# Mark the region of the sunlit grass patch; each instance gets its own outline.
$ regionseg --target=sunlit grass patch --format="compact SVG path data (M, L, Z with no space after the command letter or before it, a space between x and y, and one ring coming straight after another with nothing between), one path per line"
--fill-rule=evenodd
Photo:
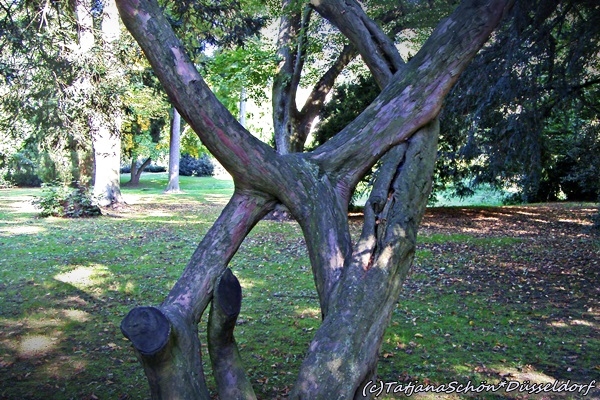
M144 373L118 327L125 314L136 305L159 305L186 265L195 248L222 209L222 201L232 194L232 181L200 178L182 179L184 194L163 195L166 175L144 174L140 188L122 188L130 204L94 220L37 219L34 213L10 206L12 199L27 200L29 191L0 192L0 229L23 228L0 233L0 399L149 399ZM419 237L414 266L405 284L381 348L378 378L388 381L407 379L442 383L453 380L498 382L504 374L508 379L557 379L588 380L600 374L600 310L590 283L597 269L578 248L594 248L585 235L556 234L565 247L555 249L536 244L537 237L518 237L499 232L467 231L450 224L452 229L425 229ZM309 260L299 224L294 221L261 221L246 239L229 265L242 284L242 308L235 333L246 369L260 399L275 399L291 387L308 347L322 320ZM510 210L483 210L480 224L500 224ZM206 371L210 371L206 346L206 311L199 328ZM518 216L546 221L539 208L533 207ZM416 399L475 398L466 396L433 397L424 394ZM578 217L561 217L561 224L574 224ZM214 381L208 380L209 388L214 391Z

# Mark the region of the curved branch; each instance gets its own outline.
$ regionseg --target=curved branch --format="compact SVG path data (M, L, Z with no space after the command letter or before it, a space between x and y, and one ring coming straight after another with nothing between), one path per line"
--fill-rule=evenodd
M234 116L220 103L199 74L162 12L156 0L117 0L118 9L124 23L140 45L171 101L176 107L181 115L198 135L204 144L238 182L249 181L260 182L266 171L260 167L269 164L261 161L274 156L273 149L254 137L239 124Z
M393 75L403 67L404 63L393 42L381 29L375 22L368 17L359 3L354 0L312 0L311 5L325 18L338 28L350 41L361 55L380 87L385 87Z
M335 83L335 81L339 75L350 62L356 57L357 53L356 49L351 45L345 45L338 57L333 64L321 78L313 88L302 109L300 112L300 116L298 124L298 136L295 146L295 151L300 152L302 151L314 120L319 114L325 102L325 99Z
M343 130L315 151L311 156L326 171L332 173L332 179L337 181L338 186L353 187L369 168L393 146L408 139L420 128L436 117L442 106L443 99L470 61L487 40L491 33L511 6L512 0L470 0L462 3L449 18L442 21L429 39L417 54L383 91L377 99L354 121Z
M248 193L236 190L214 225L208 231L192 256L181 276L169 293L163 304L177 306L193 321L197 323L212 297L216 279L221 275L246 236L258 221L275 207L276 202L273 198L257 193L252 192Z

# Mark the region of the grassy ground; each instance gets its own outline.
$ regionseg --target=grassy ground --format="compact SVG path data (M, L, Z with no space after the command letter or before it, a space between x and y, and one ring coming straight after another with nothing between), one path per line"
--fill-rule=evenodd
M386 382L448 383L524 381L543 383L561 379L584 384L600 377L599 241L586 218L592 208L585 205L502 208L431 209L424 221L416 263L388 329L381 355L379 377ZM232 181L209 178L182 178L183 194L164 196L165 174L144 174L140 188L123 188L129 206L108 212L101 218L80 220L38 219L28 200L37 190L0 190L0 399L149 399L144 375L118 325L132 306L159 304L177 278L198 243L232 192ZM244 303L235 334L258 397L265 399L281 398L289 390L314 331L319 325L319 311L308 260L299 227L295 222L261 221L246 240L231 265L244 290ZM555 394L532 396L517 390L508 393L424 395L428 398L554 398ZM576 393L559 398L581 398Z

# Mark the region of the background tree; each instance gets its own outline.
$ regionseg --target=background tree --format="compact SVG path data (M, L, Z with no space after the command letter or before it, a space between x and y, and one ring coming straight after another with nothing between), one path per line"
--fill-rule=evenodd
M176 193L180 192L179 179L179 166L180 160L181 138L181 118L176 108L172 107L172 113L170 130L169 149L169 162L168 166L169 180L167 187L165 190L166 193Z
M501 188L518 187L516 201L534 202L562 200L595 201L600 193L600 158L597 151L600 147L597 122L600 116L597 104L600 86L600 77L597 65L597 55L600 44L600 29L597 22L600 17L600 9L593 2L561 0L519 3L514 23L506 26L496 35L495 40L478 55L448 98L442 117L442 137L444 157L440 166L443 178L461 185L469 178L474 183L486 182Z
M398 53L394 43L358 3L334 0L315 1L307 8L296 2L284 2L279 33L279 68L274 81L273 95L276 151L250 134L210 91L158 4L152 1L121 0L117 3L123 20L144 51L173 104L211 152L233 176L236 189L227 206L197 248L181 277L160 307L135 307L120 326L137 351L150 383L153 397L209 398L203 375L197 326L207 306L211 303L208 331L209 351L220 397L255 397L244 373L232 334L241 299L239 284L226 266L252 227L279 203L285 204L301 226L307 245L323 320L311 344L290 398L353 398L361 396L361 386L375 375L380 345L403 280L412 262L418 226L427 202L437 150L438 120L443 99L509 8L508 0L465 1L446 19L441 22L418 53L407 63ZM354 53L359 53L383 91L364 112L328 141L311 152L301 153L308 129L336 78ZM302 109L295 108L295 97L307 56L310 21L317 13L338 28L348 39ZM379 160L381 164L366 208L363 231L356 244L351 240L347 216L350 193L359 180Z
M44 178L53 181L58 179L66 183L77 182L86 185L93 183L96 194L101 195L105 203L120 201L119 178L120 148L120 126L123 104L121 96L126 83L123 77L123 70L119 19L114 2L109 1L102 3L83 0L72 2L20 2L2 3L4 13L1 20L3 31L2 61L3 89L8 95L2 102L2 116L5 129L24 143L35 143L47 159L51 160L58 176Z
M79 115L81 111L80 104L69 95L68 90L77 75L77 69L71 57L77 39L72 9L61 4L11 2L2 4L0 28L4 34L1 38L0 77L0 90L2 94L0 105L0 124L5 137L10 137L13 143L2 152L4 164L16 171L20 169L20 160L28 160L31 166L30 178L12 180L12 184L40 183L40 176L49 181L58 180L66 182L77 181L88 184L92 178L92 158L90 141ZM43 166L42 159L50 160L48 172Z
M473 66L465 72L448 98L441 118L440 159L436 166L434 190L452 188L457 197L472 195L478 184L487 183L501 190L518 191L505 200L520 202L567 200L592 201L598 199L600 164L597 129L598 111L594 105L600 83L594 63L599 41L597 29L590 26L597 17L598 8L587 2L562 2L519 4L518 20L498 32L493 40L476 58ZM377 85L374 79L360 75L357 81L336 89L332 101L320 112L321 121L315 133L315 143L322 144L362 111L377 93ZM410 36L411 48L418 48L428 27L422 23Z
M166 155L168 150L168 145L166 141L166 123L168 116L169 104L157 81L144 59L140 58L127 72L128 86L123 97L125 106L122 127L122 138L121 143L123 164L131 165L130 170L131 178L127 185L137 185L142 172L153 161L158 160Z

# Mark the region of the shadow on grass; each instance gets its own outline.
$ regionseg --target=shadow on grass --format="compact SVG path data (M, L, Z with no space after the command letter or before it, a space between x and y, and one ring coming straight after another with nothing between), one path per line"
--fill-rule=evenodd
M600 376L600 325L598 239L587 230L586 208L563 208L546 206L493 209L431 209L425 218L415 266L397 306L384 341L378 375L385 381L417 380L424 382L527 380L541 382L557 379L586 383ZM0 399L147 399L148 389L141 369L118 327L123 316L135 305L158 305L181 271L203 233L218 213L219 205L187 200L176 203L154 200L151 194L136 208L117 212L121 217L80 221L26 219L16 223L2 217L3 228L26 230L0 232ZM249 236L230 265L242 284L244 297L236 338L251 380L260 399L284 398L293 384L302 359L320 321L310 265L297 223L262 221ZM469 398L514 398L522 393L497 393ZM204 344L204 321L200 326L201 339Z
M118 323L122 310L120 306L129 303L119 292L109 290L102 297L91 295L85 291L56 279L46 279L41 283L31 280L21 280L8 285L2 284L2 304L0 315L0 399L91 399L100 398L121 399L146 398L147 392L143 380L143 375L129 350L127 342L119 338Z

